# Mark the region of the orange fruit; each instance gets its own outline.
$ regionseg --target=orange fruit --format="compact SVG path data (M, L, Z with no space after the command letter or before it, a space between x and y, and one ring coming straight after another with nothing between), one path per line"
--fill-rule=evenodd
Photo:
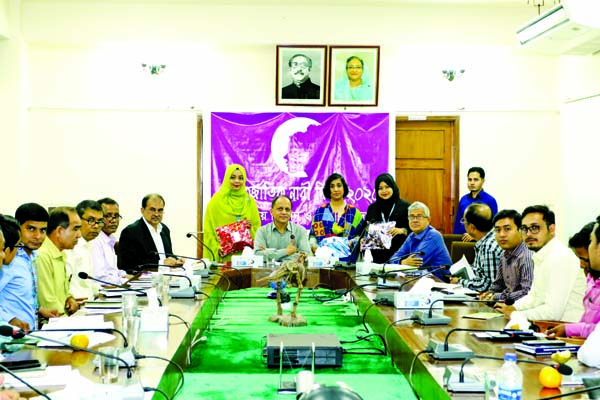
M562 393L560 389L556 388L542 388L540 392L539 393L538 397L543 398L558 395Z
M71 337L70 344L73 346L75 346L83 348L87 348L89 344L89 339L87 335L83 334L76 334Z
M88 363L91 357L91 354L83 351L73 351L71 354L71 365L74 367L78 367L84 365Z
M558 388L562 381L562 375L555 369L549 366L545 366L540 370L539 377L539 382L546 388Z

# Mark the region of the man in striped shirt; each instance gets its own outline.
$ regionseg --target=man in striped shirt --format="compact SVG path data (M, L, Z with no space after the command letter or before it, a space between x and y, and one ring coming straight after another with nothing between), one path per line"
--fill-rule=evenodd
M462 279L455 277L451 279L451 283L459 283L464 287L481 292L487 291L496 277L502 251L496 241L493 229L493 213L491 209L487 204L481 203L474 203L468 206L461 221L464 225L466 231L471 237L477 241L475 245L475 258L472 267L475 276L470 279Z
M532 257L533 253L529 250L523 241L519 228L522 222L521 214L514 210L502 210L494 217L494 230L496 239L499 245L503 250L497 277L492 284L489 292L481 294L479 299L494 301L506 301L507 299L516 300L526 295L529 291L531 287L533 279L533 271L534 265Z

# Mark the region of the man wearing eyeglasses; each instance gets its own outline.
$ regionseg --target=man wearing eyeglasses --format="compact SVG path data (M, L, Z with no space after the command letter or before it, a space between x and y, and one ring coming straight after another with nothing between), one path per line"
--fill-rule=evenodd
M467 288L481 292L487 291L496 277L500 263L500 258L503 250L498 246L493 228L493 216L491 208L487 204L481 203L473 203L467 207L464 213L464 225L468 234L478 242L475 245L475 259L472 265L474 276L469 279L463 279L459 277L455 277L451 278L451 283L458 283Z
M515 318L523 316L529 320L547 320L571 322L578 322L583 312L582 300L586 289L585 279L579 268L579 261L570 249L555 237L555 214L545 205L534 205L526 208L522 213L523 217L520 231L526 246L535 253L533 257L534 265L534 276L531 289L528 294L515 302L514 306L508 306L498 303L495 308L504 313L506 317Z
M310 74L312 67L312 59L304 54L295 54L290 58L288 63L290 75L292 79L292 83L282 88L282 99L320 99L320 86L311 82L310 78Z
M414 202L409 206L408 211L409 226L412 232L407 238L401 247L389 260L389 264L400 264L415 267L429 267L430 270L437 267L452 265L451 259L443 240L442 236L435 228L430 225L430 210L423 202ZM447 279L441 270L438 270L433 273L442 279Z
M159 264L163 264L171 266L179 266L183 265L183 260L176 258L172 255L172 245L169 228L162 222L165 205L165 199L159 194L153 193L145 196L142 200L142 209L141 207L142 218L129 225L121 232L119 244L120 267L126 270L136 270L153 268L150 265L155 265L157 269Z
M98 283L90 279L81 279L78 273L83 272L94 277L94 271L92 257L92 242L99 234L105 223L103 216L103 210L99 203L94 200L83 200L76 206L76 210L82 222L81 229L81 236L83 240L78 241L77 245L71 250L67 250L67 270L70 280L70 291L76 299L80 300L87 299L92 299L97 295L99 288Z
M12 325L26 330L37 329L37 313L43 319L60 316L58 310L38 307L37 288L37 277L35 265L37 256L37 251L45 240L48 221L48 213L45 208L36 203L25 203L18 207L15 213L15 218L20 226L20 245L14 258L4 269L0 275L0 318L7 321Z
M125 282L127 278L125 271L118 269L117 260L115 249L116 238L115 234L118 229L122 216L120 215L119 204L112 198L105 197L98 201L103 211L104 226L96 239L92 240L92 256L94 276L99 279L119 285Z

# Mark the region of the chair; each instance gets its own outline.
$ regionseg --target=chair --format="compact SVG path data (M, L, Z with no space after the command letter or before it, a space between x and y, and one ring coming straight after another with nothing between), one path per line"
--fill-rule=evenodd
M449 253L451 253L452 243L458 241L462 241L462 239L463 235L459 234L442 234L444 241L444 242Z
M450 254L452 262L455 263L459 261L464 255L469 263L470 264L474 263L475 255L475 249L474 251L475 242L470 242L454 241L451 245L451 249Z

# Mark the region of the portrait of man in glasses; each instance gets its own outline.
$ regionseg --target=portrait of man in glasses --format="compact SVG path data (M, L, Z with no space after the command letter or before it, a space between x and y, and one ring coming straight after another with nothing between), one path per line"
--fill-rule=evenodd
M312 82L310 78L310 74L313 67L313 61L307 54L298 53L291 56L288 61L289 75L292 81L289 85L283 87L281 94L282 99L319 99L321 94L320 90L320 86Z

